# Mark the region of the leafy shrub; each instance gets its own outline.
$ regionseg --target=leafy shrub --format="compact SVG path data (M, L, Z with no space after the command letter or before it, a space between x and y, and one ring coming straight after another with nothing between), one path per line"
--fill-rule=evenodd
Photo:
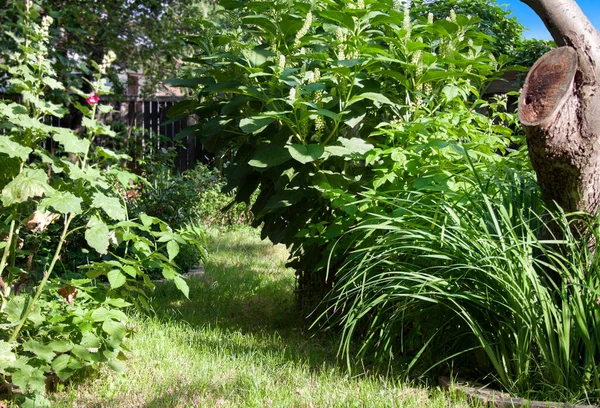
M325 280L326 267L342 264L350 240L334 245L343 233L361 221L368 212L388 212L387 203L376 198L356 204L356 195L368 188L378 191L437 190L452 193L463 188L451 175L472 171L464 159L465 148L472 153L475 169L491 169L505 162L521 169L524 159L513 160L509 145L522 143L522 137L513 135L511 128L517 127L515 116L505 112L506 100L485 101L480 98L489 81L499 74L506 59L492 56L490 38L478 30L478 18L451 14L447 19L411 18L408 8L398 9L395 1L328 1L315 3L278 1L268 3L221 1L220 20L201 22L213 31L210 39L189 38L200 49L186 78L172 81L173 85L193 87L196 99L181 102L170 111L171 116L195 113L201 118L194 131L209 150L232 153L233 158L225 173L228 183L224 191L235 191L235 201L248 203L255 191L258 195L252 207L255 225L262 225L262 233L276 243L283 242L291 249L290 265L298 271L300 299L309 312L336 277Z
M187 223L219 224L223 225L247 222L247 206L242 204L232 205L233 195L221 192L226 182L219 170L200 163L195 168L179 173L174 173L172 165L152 165L153 172L146 175L148 183L141 186L141 191L137 198L131 202L134 212L142 211L148 214L158 216L175 226L181 226Z
M138 177L107 163L119 161L119 154L94 144L97 135L113 136L115 132L95 119L98 114L111 109L98 104L99 94L103 92L102 77L114 58L110 53L96 69L92 94L72 90L82 103L76 101L74 106L84 114L82 137L72 130L49 125L52 117L61 118L67 109L46 99L46 89L67 92L53 73L48 57L49 29L53 20L47 16L37 23L38 12L31 2L13 4L22 15L17 25L20 31L6 32L15 43L12 54L2 56L0 69L7 74L11 101L0 101L0 198L2 202L0 208L0 377L3 389L26 406L45 406L46 379L59 378L62 382L84 368L106 362L117 371L123 371L123 342L128 335L127 317L121 309L131 305L125 298L139 307L147 306L146 290L153 287L148 276L149 268L157 268L187 296L187 285L177 272L174 260L181 245L200 244L198 231L190 228L176 231L157 218L140 212L137 219L130 219L122 198L116 193ZM95 262L88 261L81 267L87 271L85 279L57 279L65 249L80 230L78 248L86 247L94 254Z

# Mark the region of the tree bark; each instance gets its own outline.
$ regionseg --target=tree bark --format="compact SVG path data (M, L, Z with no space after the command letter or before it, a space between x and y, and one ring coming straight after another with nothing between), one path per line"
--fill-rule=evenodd
M583 211L596 214L600 206L600 35L573 0L520 0L535 11L541 18L560 48L549 52L539 59L528 74L519 102L519 117L525 129L530 157L543 195L550 207L555 203L566 211Z

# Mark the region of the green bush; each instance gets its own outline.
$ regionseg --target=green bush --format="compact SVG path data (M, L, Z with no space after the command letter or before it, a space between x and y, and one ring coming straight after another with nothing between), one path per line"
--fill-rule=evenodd
M485 101L481 97L489 82L500 74L506 59L493 57L491 38L478 30L478 18L451 14L447 18L434 20L433 16L412 18L407 9L397 9L393 1L329 1L314 3L281 0L268 3L221 1L219 19L201 22L211 34L205 37L188 39L199 49L187 70L189 77L170 81L173 85L193 87L196 98L178 103L170 112L171 117L196 113L201 121L192 129L208 149L233 156L225 172L228 183L224 191L235 191L235 201L248 203L253 194L258 194L252 209L255 226L262 225L262 234L291 248L290 265L298 271L300 300L308 313L335 279L334 272L328 281L324 280L328 263L332 271L343 262L350 240L334 245L344 232L353 227L370 212L388 212L386 203L376 198L356 204L356 196L368 188L383 192L438 189L451 195L463 188L452 176L457 173L473 171L464 158L465 147L471 152L475 168L487 170L507 165L526 168L523 152L511 152L509 145L521 145L524 138L510 130L518 127L515 116L506 112L506 98Z
M147 184L140 186L140 194L132 201L131 206L134 212L144 212L151 215L158 216L175 226L180 226L189 223L228 225L248 222L249 212L246 205L232 203L235 194L221 192L226 183L219 170L200 163L195 168L179 173L174 173L172 164L154 164L148 167L153 169L151 173L146 173Z

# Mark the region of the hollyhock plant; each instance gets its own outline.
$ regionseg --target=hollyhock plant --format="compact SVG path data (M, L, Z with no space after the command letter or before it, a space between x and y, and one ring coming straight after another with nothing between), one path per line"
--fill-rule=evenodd
M96 92L92 92L92 93L86 100L88 103L89 104L93 106L94 105L98 103L100 99Z

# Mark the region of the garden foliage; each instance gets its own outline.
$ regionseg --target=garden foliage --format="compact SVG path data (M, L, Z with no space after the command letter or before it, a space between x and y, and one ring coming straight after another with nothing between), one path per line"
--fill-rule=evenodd
M408 367L423 374L448 364L469 374L485 377L523 395L534 389L556 398L578 398L598 388L596 371L598 320L595 304L599 287L595 272L596 256L568 232L575 216L547 210L538 197L538 190L524 152L524 142L514 114L509 114L506 97L483 97L489 82L500 75L508 60L497 52L489 29L482 33L479 18L449 12L447 16L422 15L420 3L414 10L390 1L248 2L220 1L220 18L202 22L210 36L190 39L198 47L198 55L188 60L188 77L171 81L175 85L191 87L196 97L176 105L170 115L196 113L201 121L192 129L209 149L233 157L226 170L229 190L236 188L236 202L246 202L255 191L259 194L251 210L264 235L291 248L290 264L299 274L299 296L306 313L320 302L321 323L342 330L341 352L354 359L353 340L360 339L358 356L374 356L385 361L402 356L410 357ZM559 228L566 237L538 238Z
M208 149L231 154L232 159L225 172L228 182L226 190L236 189L236 202L247 202L255 191L259 194L252 207L255 225L262 225L262 235L291 248L290 265L298 270L300 298L311 309L334 279L325 280L328 262L334 272L351 242L345 239L330 253L341 235L370 213L385 213L389 209L374 196L357 206L355 196L367 187L375 191L436 190L452 193L462 188L452 175L471 171L464 158L466 148L471 152L475 168L491 168L513 162L504 158L523 139L513 135L514 115L506 114L506 99L483 100L483 93L491 80L500 74L507 60L491 54L491 38L478 30L479 18L453 14L438 20L431 15L415 16L392 1L329 1L314 3L294 1L256 2L221 1L217 19L203 21L209 36L189 39L197 46L197 56L188 60L188 78L172 80L173 85L192 87L196 96L173 107L171 116L194 113L201 119L193 129Z
M449 200L438 192L413 192L387 197L395 211L367 219L348 234L356 237L355 249L339 272L337 285L329 295L328 309L320 317L328 327L342 327L341 353L348 357L355 356L351 340L360 334L361 341L357 355L373 355L385 361L396 356L413 355L408 368L421 373L436 372L451 360L456 372L484 377L518 395L547 400L597 400L599 387L600 313L598 306L600 287L598 254L590 251L588 242L597 242L599 232L596 224L585 239L571 232L573 224L590 218L582 214L570 214L549 210L541 199L537 185L531 176L509 171L504 179L483 176L464 181L473 188L465 191L461 200Z
M54 381L64 381L81 370L105 362L116 371L124 370L124 341L130 333L123 309L132 304L143 307L147 304L147 290L153 287L146 272L151 268L158 268L187 296L187 285L179 275L174 261L181 245L200 244L200 232L191 228L175 231L158 218L142 213L135 219L130 218L122 193L137 176L121 169L120 161L126 157L93 144L97 135L115 136L111 129L97 120L98 114L111 109L99 103L100 95L106 91L102 78L115 56L109 52L100 65L96 65L91 95L70 88L76 96L75 106L84 115L80 131L52 126L53 120L61 117L68 111L48 98L50 91L68 92L58 80L48 58L49 30L53 18L45 16L39 23L37 7L27 2L14 5L20 16L15 29L3 33L15 43L11 53L2 56L0 68L8 80L4 100L0 100L0 257L0 376L3 390L29 406L40 406L47 403L43 396ZM60 279L74 273L61 261L69 256L66 247L90 259L80 265L80 279Z

